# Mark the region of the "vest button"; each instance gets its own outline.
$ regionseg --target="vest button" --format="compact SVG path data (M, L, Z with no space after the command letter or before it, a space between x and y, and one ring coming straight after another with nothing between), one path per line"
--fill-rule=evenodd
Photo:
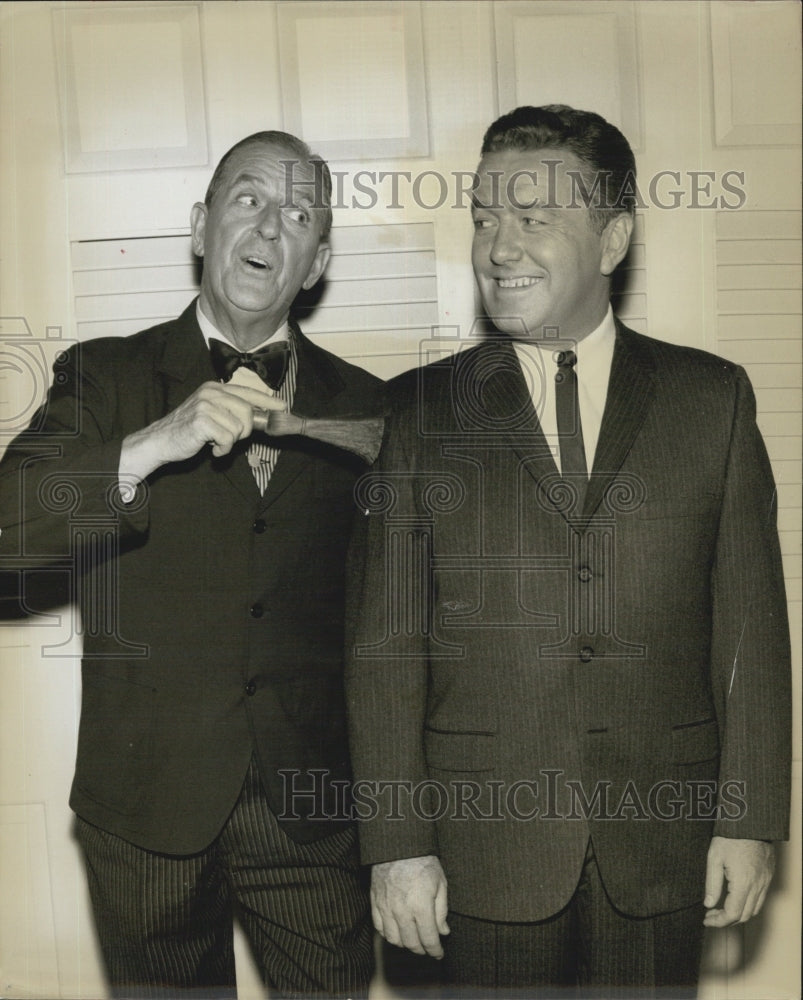
M251 679L246 683L245 688L245 692L248 696L252 696L256 693L257 689L257 685L255 680Z
M256 619L261 618L264 612L263 605L256 603L250 607L250 616Z
M261 534L265 532L267 526L265 519L259 518L253 522L252 529L254 533Z

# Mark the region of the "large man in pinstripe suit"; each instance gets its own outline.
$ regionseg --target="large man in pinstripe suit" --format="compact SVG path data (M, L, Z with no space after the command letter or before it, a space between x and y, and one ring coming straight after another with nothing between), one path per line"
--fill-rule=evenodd
M322 770L349 779L342 678L344 561L352 514L352 487L361 466L347 453L306 438L252 437L255 412L289 407L309 417L336 417L370 411L378 380L309 343L287 316L294 297L320 278L328 262L331 182L326 165L294 136L272 131L252 136L233 147L216 168L206 198L191 211L193 246L204 261L200 298L177 319L130 337L91 341L58 361L53 389L30 429L12 444L2 466L1 554L34 563L72 553L84 627L83 693L77 764L72 796L103 951L114 992L124 996L235 996L231 909L236 906L267 982L285 995L364 995L372 967L372 932L352 824L323 819L313 796L299 795L286 810L282 771L302 793ZM237 385L238 367L257 371L267 384Z
M561 106L516 109L486 132L474 200L473 270L496 334L480 346L395 379L388 388L393 409L378 467L362 485L367 509L354 559L354 631L350 640L347 685L355 776L377 795L361 827L362 858L371 864L375 924L391 943L445 958L446 976L460 995L474 987L480 994L587 989L596 996L694 993L703 929L750 919L762 905L773 870L773 841L787 836L790 741L789 649L771 470L755 421L754 397L744 371L720 358L642 337L615 320L609 305L611 276L628 251L636 166L626 139L599 116Z

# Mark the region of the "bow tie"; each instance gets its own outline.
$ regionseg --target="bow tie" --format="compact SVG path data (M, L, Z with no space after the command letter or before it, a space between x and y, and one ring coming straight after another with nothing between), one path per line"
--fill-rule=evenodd
M237 368L242 366L252 370L273 390L279 390L286 376L290 351L288 341L284 340L272 343L254 352L241 352L222 341L210 337L209 346L212 363L218 378L224 382L228 382Z

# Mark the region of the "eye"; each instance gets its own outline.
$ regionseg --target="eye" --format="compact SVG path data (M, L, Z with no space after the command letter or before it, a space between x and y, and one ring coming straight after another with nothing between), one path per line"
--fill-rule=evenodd
M240 204L250 207L255 207L257 204L257 199L255 195L248 193L242 193L237 196L236 201Z
M309 224L311 219L310 214L306 209L296 206L290 206L286 211L287 216L295 223L305 226Z
M473 220L474 229L477 231L489 229L493 224L491 219L478 216L475 216Z
M525 227L535 227L547 224L545 219L533 216L524 216L522 221Z

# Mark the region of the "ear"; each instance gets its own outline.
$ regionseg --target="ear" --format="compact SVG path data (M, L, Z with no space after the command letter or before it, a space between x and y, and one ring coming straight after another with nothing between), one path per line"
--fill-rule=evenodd
M325 243L321 243L318 248L309 272L302 285L303 289L310 289L316 284L324 272L330 258L330 249L329 245Z
M611 275L618 265L624 258L628 251L633 229L633 217L628 213L622 213L609 221L601 235L601 245L602 253L600 269L602 274L606 276Z
M204 244L205 226L207 215L207 207L203 202L194 203L190 217L192 237L192 248L194 253L199 257L203 257L204 253Z

